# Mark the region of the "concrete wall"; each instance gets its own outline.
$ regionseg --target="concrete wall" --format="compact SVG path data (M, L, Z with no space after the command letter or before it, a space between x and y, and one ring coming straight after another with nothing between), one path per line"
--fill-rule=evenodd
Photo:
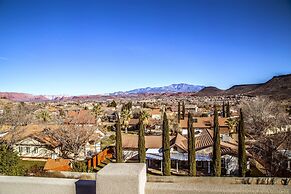
M183 194L204 194L208 193L219 194L237 193L260 194L266 193L279 194L291 194L291 180L286 178L251 178L217 177L182 177L172 176L168 177L156 176L150 176L146 177L146 169L145 164L137 164L131 163L115 164L111 163L98 172L95 180L82 180L74 179L52 178L26 177L4 176L0 176L0 194L14 194L18 193L27 194L52 194L56 193L77 194L139 194L172 194L176 193ZM289 185L281 185L285 180L289 181Z
M74 179L51 178L29 177L4 176L0 176L0 194L20 194L18 193L25 194L63 194L61 193L68 194L95 194L96 186L96 181L86 181Z
M69 179L47 178L26 177L4 176L0 176L0 194L20 194L18 193L27 194L38 194L42 193L45 194L62 193L75 194L76 192L75 183L78 181L74 179Z
M178 194L176 193L183 194L278 194L290 194L290 187L285 186L273 185L243 185L239 184L235 185L229 185L221 184L223 185L215 184L196 184L174 183L158 183L150 182L146 184L146 194Z
M209 184L230 185L238 184L255 185L284 185L286 179L290 188L291 182L291 178L282 178L260 177L209 177L197 177L177 176L148 176L147 178L147 182L162 183L173 183L194 184Z
M97 173L96 182L96 194L145 194L146 174L146 165L141 163L110 163L101 170L101 171Z

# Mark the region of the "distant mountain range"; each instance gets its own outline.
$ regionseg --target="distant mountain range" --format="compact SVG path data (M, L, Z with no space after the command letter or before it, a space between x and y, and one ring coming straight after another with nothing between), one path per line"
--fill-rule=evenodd
M124 92L117 92L109 94L111 95L121 95L136 94L155 93L170 93L189 92L197 92L203 89L206 86L194 85L193 85L182 83L178 84L173 84L168 86L158 87L149 87L136 89Z
M201 96L218 96L239 95L260 96L269 96L278 99L290 99L291 97L291 74L286 75L274 76L273 78L268 81L264 83L257 84L253 84L235 85L226 90L222 90L218 88L214 87L206 87L201 90L194 95Z
M118 92L112 93L108 95L93 95L71 96L55 96L33 95L24 93L6 92L0 92L0 98L8 99L15 101L57 101L80 100L101 100L112 99L120 97L135 95L148 95L155 94L160 95L164 94L177 95L181 96L184 93L193 93L194 96L223 96L238 95L261 96L259 95L269 96L278 99L291 99L291 73L286 75L275 76L267 82L258 84L253 84L235 85L226 90L222 90L216 87L212 86L205 87L205 86L185 84L186 83L177 84L173 84L168 86L160 87L151 87L136 89L124 92Z

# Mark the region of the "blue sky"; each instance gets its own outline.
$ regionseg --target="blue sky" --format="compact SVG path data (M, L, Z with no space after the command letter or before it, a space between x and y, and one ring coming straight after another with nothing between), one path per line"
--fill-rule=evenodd
M81 0L0 0L0 91L10 91L37 94L68 94L72 95L104 93L150 86L161 86L176 83L186 83L204 85L213 85L223 89L227 88L235 84L239 84L263 82L275 75L291 73L291 1L277 0L198 0Z

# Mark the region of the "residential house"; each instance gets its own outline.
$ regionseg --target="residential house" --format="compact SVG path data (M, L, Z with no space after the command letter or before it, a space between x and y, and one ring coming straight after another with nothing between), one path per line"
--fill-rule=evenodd
M44 160L55 157L55 154L57 157L60 153L60 150L59 143L49 138L43 136L39 134L35 134L27 137L21 140L16 142L13 146L14 150L18 152L19 156L23 159L36 160Z
M55 125L28 125L26 126L22 126L18 129L12 132L10 132L1 139L11 144L16 152L18 153L21 159L30 160L46 160L51 158L54 159L61 157L61 143L49 136L44 133L45 128L49 128L52 130L56 130L61 126ZM83 159L91 155L96 153L101 150L100 147L100 140L104 135L100 130L96 130L91 136L87 143L79 154L79 159Z
M148 132L152 130L159 130L160 128L160 124L161 126L160 120L154 119L153 118L149 118L148 121L148 125L146 127L146 132ZM129 126L128 130L138 130L139 119L131 118L129 121Z
M149 112L149 114L150 114L152 119L160 120L161 118L161 113L160 109L156 108L155 109L151 109Z
M212 130L206 129L201 129L201 131L197 131L195 137L196 157L196 161L198 174L203 175L210 175L211 173L212 154L213 138L213 134ZM176 169L178 171L181 169L188 169L188 142L187 137L183 136L178 133L176 136L170 136L171 157L172 165L172 169ZM238 152L237 143L236 141L229 137L229 138L222 139L221 144L222 162L222 166L223 174L228 175L236 175L238 172L238 160L237 156ZM145 136L146 157L148 166L150 168L161 169L162 161L162 136ZM124 157L125 161L136 161L138 158L138 135L123 135L122 140ZM250 157L249 153L247 157Z
M203 129L213 129L213 117L193 117L193 127L195 130L196 131L200 131ZM230 133L229 128L226 123L227 119L227 118L218 117L218 119L220 131L221 134L228 134ZM180 120L180 127L182 135L187 135L188 130L188 117L186 117L182 120Z
M25 126L20 126L17 130L9 131L8 134L3 137L2 136L2 140L11 144L12 144L13 148L19 155L22 159L33 160L45 160L54 156L55 155L59 155L60 151L59 146L59 142L58 142L53 139L49 137L44 135L42 132L46 127L45 125L31 125L33 124ZM54 125L53 125L48 126L52 129L54 129L58 126Z

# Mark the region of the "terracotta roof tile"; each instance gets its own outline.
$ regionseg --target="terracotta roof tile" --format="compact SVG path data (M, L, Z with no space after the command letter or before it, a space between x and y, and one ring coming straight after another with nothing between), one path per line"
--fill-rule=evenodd
M62 171L69 171L71 170L70 161L69 159L48 159L46 163L45 162L44 170L49 171L47 170Z

